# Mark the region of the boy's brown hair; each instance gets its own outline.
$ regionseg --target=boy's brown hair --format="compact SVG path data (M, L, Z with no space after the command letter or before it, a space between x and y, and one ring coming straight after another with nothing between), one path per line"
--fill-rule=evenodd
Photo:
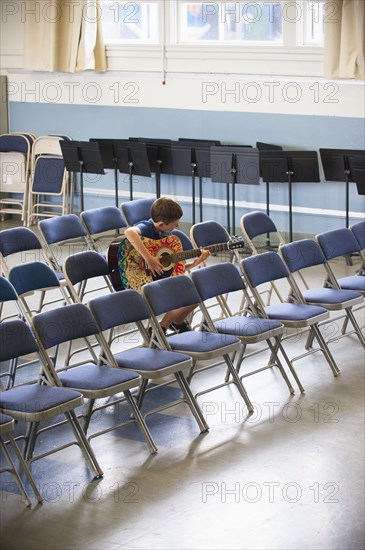
M150 214L151 212L151 217L154 222L162 222L167 225L174 221L178 220L182 217L183 213L181 206L175 201L171 199L165 197L161 197L152 204Z

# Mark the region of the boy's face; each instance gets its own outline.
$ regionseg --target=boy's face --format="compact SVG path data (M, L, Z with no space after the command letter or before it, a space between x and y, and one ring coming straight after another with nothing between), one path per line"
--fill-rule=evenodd
M175 229L179 227L179 220L175 220L166 225L165 223L161 221L157 222L153 222L155 227L158 232L171 232Z

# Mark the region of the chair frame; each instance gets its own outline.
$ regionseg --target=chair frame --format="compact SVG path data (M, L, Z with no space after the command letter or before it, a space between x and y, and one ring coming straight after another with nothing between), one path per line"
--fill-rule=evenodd
M254 308L250 297L243 281L231 263L224 264L212 265L192 273L192 279L202 299L200 306L203 316L203 321L209 331L225 334L233 334L240 338L242 346L236 360L236 369L239 374L243 361L248 359L268 349L271 351L270 361L265 366L242 375L241 379L276 366L288 387L290 393L294 395L294 390L287 375L284 367L278 355L279 349L301 392L304 393L304 389L281 343L285 325L277 322L263 332L262 321L260 317L253 315ZM227 293L240 291L244 296L249 306L251 311L249 316L238 316L233 314L227 300ZM211 317L206 303L211 297L218 298L224 303L223 310L225 314L222 321L214 321ZM266 341L267 347L245 354L247 345ZM231 324L229 330L225 326L226 322ZM216 286L213 291L212 280ZM232 322L235 326L232 331ZM274 345L271 340L275 341Z
M273 306L266 305L259 290L260 286L269 282L286 279L289 289L291 289L289 277L290 273L280 255L276 252L267 252L252 256L242 261L241 266L245 282L250 289L253 297L252 305L254 313L263 318L279 320L285 327L308 331L314 334L319 344L319 348L310 348L306 347L307 351L299 356L289 358L291 363L315 353L321 351L330 367L333 374L336 377L340 371L331 353L319 328L319 324L329 318L329 311L322 307L317 307L316 311L306 304L300 303L300 307L303 314L300 319L290 319L290 312L296 304L288 302L279 304L281 311L281 315L270 316L268 312ZM257 280L252 280L251 274L257 272ZM285 315L284 308L288 310L289 316ZM265 270L265 276L263 276L263 270ZM284 337L283 341L288 337Z
M124 381L120 380L107 385L103 384L103 377L115 369L111 366L100 366L99 358L89 340L90 337L94 337L101 348L102 342L102 336L95 320L87 306L83 304L70 304L52 311L36 315L32 320L32 326L42 353L43 363L47 378L58 386L70 388L80 392L88 402L86 413L79 416L84 418L83 431L87 434L92 415L111 406L108 398L113 397L113 405L123 402L128 402L132 410L132 416L129 421L116 422L113 426L98 430L87 436L88 441L99 436L131 423L136 423L140 429L152 455L157 452L157 448L130 391L140 386L141 378L136 372L130 372L131 378ZM86 346L79 351L88 350L92 361L82 360L73 364L69 362L61 368L57 367L57 355L51 358L49 349L59 346L64 343L68 344L81 339L85 340ZM100 367L100 385L89 387L88 382L88 376L93 376L90 367ZM60 327L57 334L52 340L51 347L47 339L47 328L49 324ZM96 406L95 402L101 398L107 401ZM122 397L115 396L122 392ZM85 374L79 371L84 368ZM59 323L62 318L63 325ZM75 375L72 370L76 368ZM87 379L81 380L85 375Z
M143 298L138 292L132 289L128 289L124 291L99 297L90 301L88 305L102 331L101 339L101 348L102 356L107 363L118 368L127 368L122 365L123 357L128 357L128 352L133 351L134 360L138 355L138 351L140 351L141 362L134 364L131 368L143 378L137 400L137 404L140 409L146 392L171 384L171 380L160 382L165 377L174 377L178 384L182 393L182 398L143 413L145 418L150 415L175 406L181 403L186 403L190 409L199 427L201 433L207 432L209 427L190 389L185 376L184 371L192 367L193 361L188 355L176 353L176 361L164 367L153 369L145 368L145 354L144 349L148 345L150 338L144 322L151 320L151 315ZM119 351L112 350L112 334L107 334L117 329L118 337L128 336L128 341L135 340L139 331L144 343ZM149 349L149 361L158 361L167 356L171 359L171 352L165 350ZM105 317L105 311L111 312L117 308L120 313L118 319L113 320L110 316ZM156 380L157 386L148 389L148 383ZM130 334L135 334L131 339Z
M208 360L220 357L226 365L231 378L218 385L210 387L195 394L195 398L230 384L235 384L250 414L254 411L253 406L232 362L230 355L240 349L241 343L238 338L225 335L225 344L220 337L221 345L217 346L214 342L217 342L217 333L208 331L204 332L191 331L170 336L165 335L158 320L158 316L170 310L186 306L197 305L202 301L190 277L182 275L177 277L172 277L152 282L143 286L142 291L151 312L151 318L153 329L153 340L157 347L171 351L177 351L192 356L193 364L188 379L189 383L195 374L222 364L222 362L197 369L196 364L201 360ZM189 344L189 339L192 334L199 337L200 342L208 344L209 338L213 343L210 349L200 351L196 344ZM160 299L168 292L169 300Z

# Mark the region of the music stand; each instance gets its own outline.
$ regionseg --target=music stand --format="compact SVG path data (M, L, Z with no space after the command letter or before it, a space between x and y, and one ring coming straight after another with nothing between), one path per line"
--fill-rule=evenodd
M99 146L100 153L102 158L104 169L114 169L115 198L115 203L116 207L119 207L118 184L118 166L117 155L115 147L115 141L117 140L110 139L94 138L90 138L89 142L97 142Z
M195 224L195 173L196 165L193 156L192 148L187 144L177 141L172 141L168 144L161 144L160 148L161 160L161 172L177 176L191 176L192 202L192 223Z
M355 182L357 186L358 195L365 195L365 150L329 149L319 149L321 159L326 181L336 181L345 182L346 204L346 227L349 227L349 182Z
M84 211L84 196L83 177L84 173L99 174L104 175L103 163L100 152L98 143L85 142L81 141L71 141L61 140L60 143L62 154L67 172L80 173L80 185L81 207L81 211Z
M137 175L151 177L151 172L145 143L128 140L115 140L115 148L117 155L118 168L121 173L129 174L130 200L133 200L133 175Z
M203 177L209 178L211 177L210 156L210 146L217 146L221 145L221 142L217 140L212 140L189 138L179 138L178 141L184 144L191 146L193 161L196 166L195 169L195 174L199 179L199 214L200 222L203 222L203 192L202 187L203 181ZM193 205L193 218L195 224L195 202Z
M256 142L256 147L259 151L260 163L260 175L262 178L262 172L261 165L262 167L261 151L266 150L282 150L282 147L277 145L260 142ZM269 187L270 183L267 179L267 181L265 181L266 187L266 212L269 217L270 214L270 191Z
M264 181L275 182L288 182L289 204L289 238L291 243L293 239L292 207L292 183L303 182L320 182L319 174L318 157L316 151L293 151L271 150L261 150L260 155L261 171L261 175Z
M232 184L232 228L235 232L235 186L237 183L242 184L259 184L259 156L258 149L255 149L250 146L226 146L215 146L211 147L211 159L212 167L211 176L212 182L217 182L226 183L227 217L227 229L229 233L231 232L230 213L230 184Z
M146 146L147 154L149 162L151 172L155 172L156 182L156 198L159 198L161 194L161 167L162 163L161 156L160 147L167 144L171 143L171 139L145 138L137 138L131 137L130 140L144 143Z

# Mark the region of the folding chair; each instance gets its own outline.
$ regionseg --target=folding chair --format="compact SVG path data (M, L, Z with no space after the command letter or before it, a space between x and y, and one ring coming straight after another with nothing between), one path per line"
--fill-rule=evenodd
M352 307L358 305L362 304L364 299L362 295L352 290L345 290L334 288L313 288L307 283L307 288L302 291L294 275L296 273L301 272L301 278L305 279L302 270L317 266L322 268L324 273L324 280L327 273L324 267L326 263L326 259L319 246L314 240L308 239L304 239L289 244L280 246L279 251L283 258L290 272L289 278L292 290L292 296L295 301L303 304L316 305L323 307L330 311L343 311L346 317L351 323L355 333L358 337L361 344L365 347L365 339L357 322L352 311ZM351 334L346 333L340 337ZM338 336L332 339L337 340Z
M10 270L14 267L28 263L44 261L44 250L41 242L38 237L31 229L22 227L4 230L0 232L0 261L1 269L5 276L9 276ZM66 284L65 278L56 261L51 264L53 268L58 267L55 271L56 276L61 286L64 288ZM36 311L40 312L43 308L55 301L45 302L45 293L41 293L39 303Z
M126 221L129 226L134 225L140 221L147 220L151 218L150 210L152 205L155 201L155 198L150 198L146 199L138 199L130 201L127 201L121 204L121 210Z
M36 158L33 172L29 189L28 212L28 226L41 218L48 218L57 215L66 215L69 209L68 204L69 188L69 175L67 171L62 157L41 155ZM60 200L56 201L57 196Z
M182 246L183 250L186 251L194 249L194 246L189 237L182 231L178 229L173 229L172 234L176 236L180 239Z
M350 229L354 235L360 247L360 254L362 261L362 275L365 275L365 221L361 222L358 222L358 223L351 226L350 225Z
M190 238L194 246L198 248L204 248L215 247L215 245L223 244L224 245L233 239L229 234L223 225L215 221L210 220L208 221L202 222L192 225L190 232ZM238 264L241 258L239 254L239 249L238 247L231 250L228 246L224 246L220 249L214 250L214 252L218 252L221 256L221 261L229 261ZM242 249L245 247L242 239Z
M58 216L51 218L40 220L38 224L41 236L44 242L43 248L48 261L55 271L62 270L61 252L60 245L64 245L68 247L67 256L71 255L81 246L84 250L92 248L85 229L78 216L74 214L69 214L62 216Z
M20 215L23 224L27 225L27 214L28 192L31 162L31 143L26 135L18 134L3 134L0 138L0 214L3 219L5 214Z
M123 370L98 364L98 359L88 338L94 337L101 346L100 329L90 311L84 304L72 304L36 315L32 320L32 325L42 353L44 367L50 378L58 385L81 392L88 401L87 409L84 415L83 430L87 433L92 415L99 411L126 401L132 410L133 418L127 421L116 422L89 435L89 440L132 422L137 423L147 443L151 453L157 452L157 448L130 391L139 387L141 382L141 377L136 372ZM82 348L82 355L77 363L61 366L57 364L57 354L53 361L49 354L51 349L57 348L62 344L76 343L80 338L86 342L86 348ZM95 400L103 400L102 404L95 406ZM85 349L89 350L86 359L85 355ZM112 397L112 402L107 401ZM117 397L118 393L123 395Z
M244 374L240 379L272 367L277 366L290 392L294 394L294 390L288 378L277 352L280 350L301 391L305 391L287 355L282 346L281 341L285 326L279 322L254 316L252 312L247 316L233 315L226 298L227 294L238 292L246 294L246 288L242 279L236 268L230 263L222 263L203 268L193 272L191 277L201 297L201 302L200 306L203 314L203 322L208 330L222 334L229 334L239 338L242 345L236 361L236 369L239 374L243 360L265 351L266 347L248 354L245 353L248 345L265 342L272 354L269 364L257 370ZM222 320L213 321L208 310L207 301L214 297L222 301L222 309L225 314ZM249 300L247 293L245 298Z
M261 211L253 211L242 216L240 222L241 231L246 244L248 245L251 250L252 254L256 254L276 249L281 244L285 244L285 241L282 235L277 229L272 219L265 213ZM280 301L284 301L275 282L271 282L269 289L262 292L263 294L267 293L267 298L266 303L268 306L272 298L272 291L274 291ZM265 235L265 243L257 240ZM271 239L274 238L274 245L271 244Z
M285 241L282 235L277 229L272 219L265 213L261 211L254 211L246 214L241 217L240 224L241 229L245 242L250 248L253 254L258 254L259 252L272 250L273 246L270 243L270 239L274 237L276 247L280 244L285 244ZM265 242L258 241L256 237L262 237L265 236Z
M215 390L232 383L236 386L250 413L254 410L252 404L230 358L230 354L236 352L240 347L240 339L234 336L218 334L214 332L189 331L168 336L165 335L158 321L157 317L169 311L187 306L198 305L201 299L191 279L183 275L155 281L142 287L142 292L146 299L152 314L151 318L156 336L156 345L170 351L175 351L192 356L193 364L189 378L207 367L196 369L196 362L201 361L209 361L218 357L226 364L228 371L232 378L218 385L206 389L198 393L195 397Z
M38 383L20 384L0 393L0 412L10 416L19 422L25 422L27 427L25 435L20 435L14 439L24 439L25 443L23 454L28 465L34 461L50 455L74 444L78 445L95 477L100 478L103 473L80 425L75 413L75 409L83 405L83 398L80 392L50 385L43 368L41 368ZM30 354L36 355L41 364L43 360L43 356L29 327L23 320L8 321L0 324L0 361L15 360ZM75 439L66 443L57 445L57 439L52 438L52 447L38 454L34 453L39 434L62 428L59 423L51 424L47 421L55 418L59 419L63 415L67 423L72 429ZM40 428L40 423L48 423L44 428Z
M241 257L239 252L240 248L235 248L231 251L228 247L222 246L220 252L220 244L225 245L223 244L236 241L238 240L231 237L223 225L215 221L211 220L194 224L193 224L190 230L190 237L195 247L211 249L215 252L215 247L217 249L219 260L225 262L229 261L236 265L238 270ZM244 313L245 311L245 299L242 295L242 301L237 312ZM224 317L223 311L221 311L216 318L220 318ZM215 308L217 304L210 304L208 308ZM244 242L242 238L242 249L244 249ZM199 268L203 268L203 264L199 267ZM204 263L207 265L208 261Z
M112 240L121 234L121 230L127 227L127 223L119 209L114 206L106 206L100 208L90 209L80 213L80 218L86 229L91 243L94 250L101 252L100 247L97 241L100 239L108 239L108 247Z
M260 317L272 320L278 321L283 324L286 328L299 330L306 329L313 331L319 343L320 348L313 348L301 355L290 359L292 363L318 351L322 351L335 377L339 371L335 361L319 328L319 323L329 318L329 311L323 307L309 305L302 303L279 302L278 304L266 305L259 290L261 285L280 280L285 281L290 290L289 277L289 272L282 259L277 252L267 252L244 259L241 264L244 278L251 290L254 300L255 311Z
M1 276L0 277L0 310L2 314L5 306L11 306L12 310L10 314L7 310L6 314L1 316L1 324L7 320L22 317L23 313L20 307L17 294L13 286L8 280ZM9 389L14 385L17 366L17 359L11 359L7 367L3 366L0 375L0 384L2 379L7 379L6 385L2 384L5 389ZM21 364L24 367L35 363L32 361Z
M94 250L90 250L82 252L76 253L66 258L63 265L63 270L68 288L71 296L74 302L83 302L86 295L92 293L99 292L107 288L109 292L114 292L109 276L110 272L108 263L104 257ZM103 286L97 286L97 282L101 277L103 280Z
M51 268L47 264L40 262L31 262L13 267L8 274L9 281L13 286L18 296L22 311L25 317L29 322L34 315L40 311L39 307L34 309L33 305L35 296L39 291L43 300L43 307L62 301L69 304L70 300L65 288L60 283L59 279ZM46 303L44 301L47 292L54 292L59 295Z
M19 471L23 471L33 491L38 503L42 503L43 499L36 485L32 475L14 439L13 434L14 426L15 422L14 419L7 415L0 413L0 446L7 461L10 467L11 468L1 468L0 473L7 472L11 473L15 478L17 484L26 502L27 506L31 506L32 502L29 496L22 480L13 460L6 446L7 442L9 444L19 463ZM7 441L4 440L3 436L7 436Z
M101 330L105 335L102 340L102 353L108 363L116 367L137 372L143 378L137 402L140 409L150 382L159 384L152 389L157 389L172 382L160 383L164 377L173 375L178 383L182 393L182 398L146 412L144 416L159 412L183 402L188 405L199 426L201 432L207 432L208 426L196 401L192 394L185 377L184 370L192 368L192 360L189 355L170 351L145 347L150 338L142 321L150 320L151 315L145 301L139 292L131 289L99 297L91 300L88 305L96 320ZM123 341L123 346L118 346L116 340L112 343L107 334L111 330L116 331L119 343ZM124 337L130 335L133 327L133 336ZM143 341L139 344L140 336Z
M353 254L360 254L361 250L360 246L353 232L347 228L342 228L331 231L328 231L317 235L316 240L320 247L326 259L324 266L327 272L327 285L334 288L357 291L365 295L365 277L360 275L352 275L340 278L337 278L329 262L334 259Z

